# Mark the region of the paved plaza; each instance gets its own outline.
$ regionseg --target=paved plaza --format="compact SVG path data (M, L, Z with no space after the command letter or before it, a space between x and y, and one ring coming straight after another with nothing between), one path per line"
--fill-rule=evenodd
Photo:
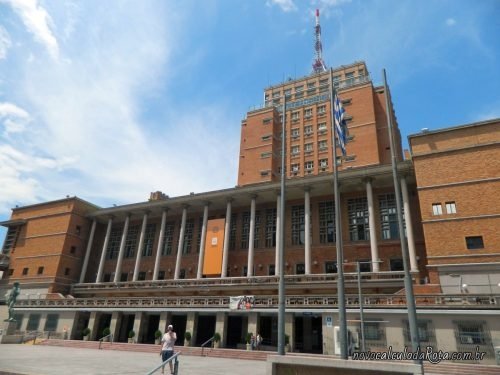
M2 344L0 348L0 375L12 373L26 375L61 375L65 374L78 375L145 374L161 362L159 356L151 353L89 349L57 347L33 345L16 345ZM222 374L241 375L265 375L266 361L256 361L206 357L186 356L180 355L179 375L218 375ZM160 370L155 374L161 374Z

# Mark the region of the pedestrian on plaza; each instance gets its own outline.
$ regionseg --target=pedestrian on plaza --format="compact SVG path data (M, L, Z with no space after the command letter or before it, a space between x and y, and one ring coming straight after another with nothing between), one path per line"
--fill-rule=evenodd
M163 336L161 341L162 347L160 353L161 358L163 363L164 362L173 356L174 352L174 345L177 338L176 334L173 330L173 326L169 324L167 330ZM169 364L171 374L173 375L174 373L172 361L170 361ZM164 366L162 366L162 374L164 374Z
M259 350L260 350L262 341L262 337L259 332L258 334L257 332L256 341L256 349Z

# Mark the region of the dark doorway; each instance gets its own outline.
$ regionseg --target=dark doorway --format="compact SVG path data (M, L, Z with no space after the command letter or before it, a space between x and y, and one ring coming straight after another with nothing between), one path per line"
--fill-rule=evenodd
M127 342L128 340L128 333L132 330L133 330L134 325L135 315L131 314L124 314L121 318L120 327L118 331L118 337L114 337L114 341L121 342Z
M269 346L277 346L278 331L277 326L278 328L278 320L277 316L261 316L259 322L259 333L262 338L262 345ZM256 332L253 333L256 334Z
M155 338L154 333L155 335L156 330L158 330L160 319L160 315L149 315L148 318L147 324L145 328L145 333L143 337L142 343L154 344Z
M212 337L215 332L216 317L212 315L199 315L198 318L197 330L195 346L200 346Z
M297 316L296 318L295 316L294 327L295 336L294 339L294 351L299 352L303 352L304 350L304 333L303 335L304 318L301 316Z
M227 331L226 346L228 348L237 348L238 344L244 343L243 326L243 316L227 316L227 328L226 333Z
M175 345L179 346L183 346L184 344L184 337L186 330L187 316L185 315L172 315L171 322L173 326L174 331L176 332L177 338Z
M311 319L311 323L312 329L311 333L312 337L311 341L312 345L312 352L315 353L322 354L323 351L323 347L322 342L323 344L322 335L322 320L321 316L313 316Z
M111 314L102 314L99 319L98 329L96 333L96 340L98 340L104 336L103 334L103 330L110 327L111 320L112 316Z
M90 317L90 313L86 312L81 312L77 313L77 321L71 333L71 339L76 340L82 340L83 338L83 329L87 327L89 322Z

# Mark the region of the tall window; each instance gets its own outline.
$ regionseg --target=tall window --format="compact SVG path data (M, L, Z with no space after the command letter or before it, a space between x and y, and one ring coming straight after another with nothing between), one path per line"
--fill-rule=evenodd
M244 250L248 249L249 243L250 218L250 212L244 212L242 215L242 227L240 245L240 249Z
M327 141L326 140L322 140L318 142L318 149L321 151L326 150L328 147Z
M348 199L348 209L349 223L350 241L362 241L369 240L369 233L368 210L367 200L365 196L362 198Z
M45 331L55 332L57 329L59 314L47 314L44 330Z
M137 225L133 225L135 226L130 226L128 230L125 245L125 258L129 258L134 256L135 250L137 246L137 239L139 231L139 226Z
M442 207L441 203L433 203L432 206L433 216L442 215L443 211L442 212Z
M201 240L202 231L203 223L203 217L200 217L198 221L198 227L197 238L196 247L196 251L198 254L200 250Z
M154 239L156 230L156 224L147 224L146 228L143 247L142 254L144 256L152 256Z
M265 245L267 248L274 247L276 244L276 208L272 208L270 209L266 209L266 213L265 234Z
M163 241L162 255L164 256L167 255L171 255L173 251L174 231L175 223L173 222L169 222L171 223L166 223Z
M325 202L320 202L318 206L319 206L319 223L320 243L324 244L329 243L335 243L335 216L334 203L330 201Z
M313 143L308 143L304 145L304 148L305 152L312 152L313 150Z
M307 135L311 135L313 133L313 129L312 125L309 125L304 127L304 134Z
M296 145L297 146L292 146L291 150L291 154L294 155L296 155L300 153L300 146Z
M260 246L260 240L259 242L260 234L261 218L260 211L256 211L255 214L254 236L254 248L259 248Z
M452 202L446 202L445 204L446 206L446 210L447 214L456 214L456 205L454 201Z
M194 223L194 219L189 219L186 221L186 225L184 235L184 239L182 253L184 254L188 254L191 252L193 236Z
M119 250L120 242L122 234L122 228L120 227L114 227L116 228L112 228L106 252L106 255L107 259L113 259L117 258Z
M34 331L38 330L41 316L41 314L30 314L29 316L27 325L26 330L29 331Z
M231 214L230 230L229 243L229 250L235 250L236 248L236 240L237 220L237 214Z
M325 262L325 273L337 273L337 262L335 261L329 261Z
M395 239L399 238L398 222L396 205L395 196L394 194L387 194L383 195L380 195L379 198L380 216L382 236L383 239Z
M304 263L298 263L300 264L296 264L296 273L297 275L304 274L305 274L305 267Z
M314 161L306 161L304 167L306 171L310 171L314 169Z
M321 132L326 132L327 128L326 122L321 122L323 123L318 123L318 132L323 133Z
M299 206L292 206L292 245L303 245L305 237L305 225L304 208L304 204Z

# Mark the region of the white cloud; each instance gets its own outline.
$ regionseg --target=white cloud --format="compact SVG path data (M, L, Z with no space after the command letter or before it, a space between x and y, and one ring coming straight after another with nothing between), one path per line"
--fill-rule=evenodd
M49 53L53 58L57 59L59 54L59 48L58 43L51 29L52 20L46 9L39 5L37 0L0 0L4 2L9 3L22 20L27 29L34 35L35 39L46 47Z
M1 103L0 101L0 118L13 116L14 117L19 117L24 119L28 119L29 118L29 114L23 109L11 103L7 102Z
M27 124L31 119L28 113L23 109L11 103L7 102L0 102L0 124L3 124L4 128L4 137L8 138L10 133L19 133L24 131Z
M268 6L277 5L285 12L297 11L297 7L293 1L294 0L270 0L265 4Z
M8 49L10 48L12 43L9 35L7 31L0 25L0 60L1 60L6 58Z
M450 18L446 19L446 25L451 27L452 26L456 25L456 20L453 18Z

